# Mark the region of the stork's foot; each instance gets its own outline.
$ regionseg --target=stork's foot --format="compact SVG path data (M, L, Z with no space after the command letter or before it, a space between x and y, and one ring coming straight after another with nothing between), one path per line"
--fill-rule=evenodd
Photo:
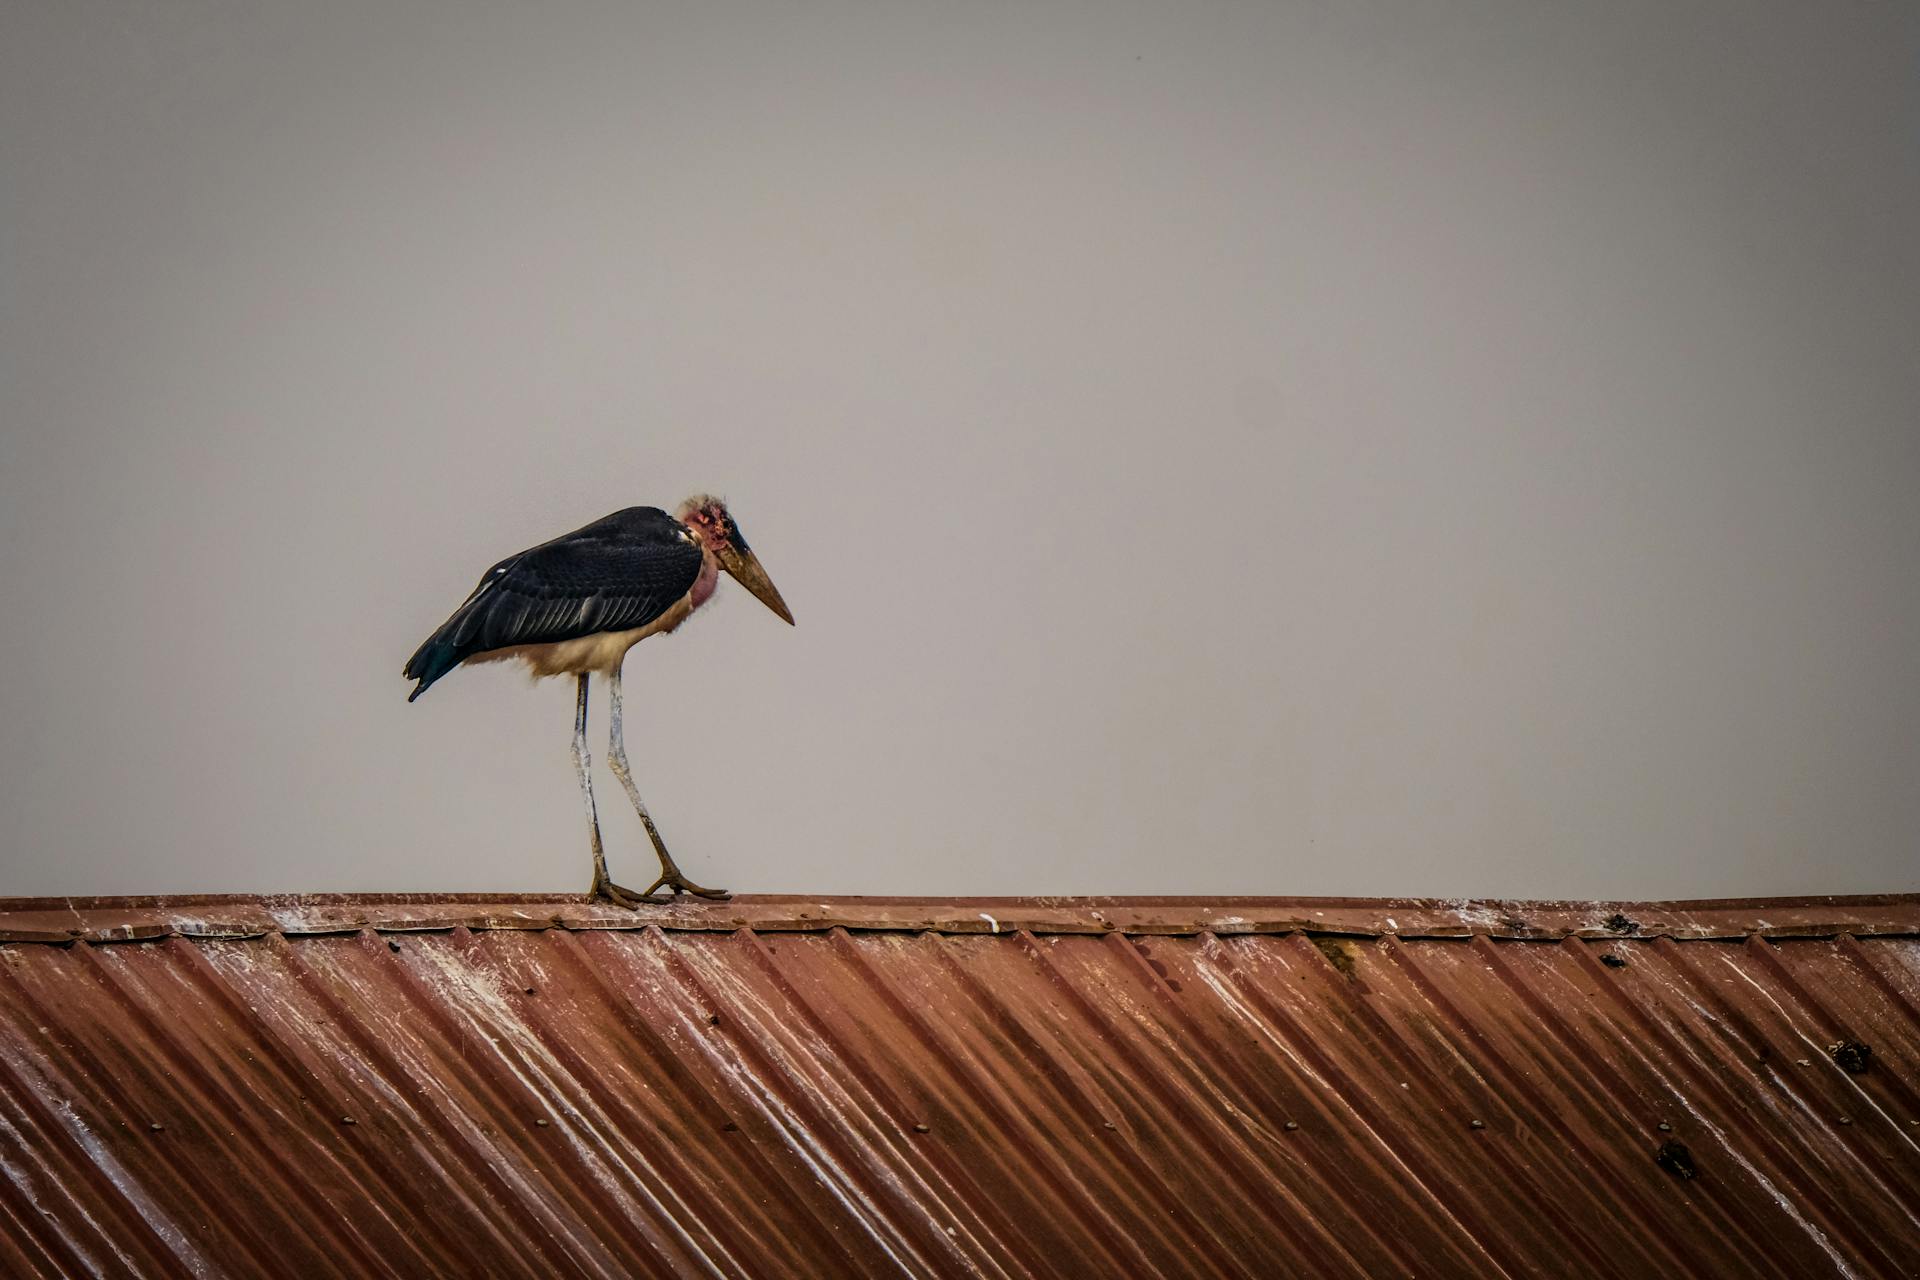
M726 890L703 887L687 879L677 868L669 864L649 887L644 896L649 900L660 901L651 896L663 887L670 891L668 900L685 893L711 900L727 900L732 896Z
M727 891L700 886L682 876L677 870L664 874L643 892L637 892L606 879L595 880L588 897L602 899L627 910L637 910L646 905L657 905L672 901L683 892L711 900L728 900L731 896ZM653 896L663 887L670 891L664 898Z
M589 898L603 899L625 909L636 910L645 902L647 896L623 887L606 878L600 878L595 880L589 891Z

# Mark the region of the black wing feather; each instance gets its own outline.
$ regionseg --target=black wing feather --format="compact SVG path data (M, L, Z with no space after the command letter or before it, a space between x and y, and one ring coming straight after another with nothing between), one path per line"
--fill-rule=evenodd
M464 603L409 659L403 675L418 681L409 702L465 659L493 650L527 644L551 643L609 631L621 631L646 626L688 593L699 573L703 556L683 525L658 508L638 507L622 511L502 561L489 569Z

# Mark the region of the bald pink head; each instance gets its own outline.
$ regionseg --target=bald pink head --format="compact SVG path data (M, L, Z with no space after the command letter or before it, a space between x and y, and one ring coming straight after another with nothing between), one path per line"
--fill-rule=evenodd
M696 494L680 504L675 513L709 555L766 606L791 625L794 621L790 611L753 552L721 499L708 494Z
M746 544L721 498L708 494L696 494L683 501L675 511L675 516L692 531L703 547L718 554L722 547L746 548Z

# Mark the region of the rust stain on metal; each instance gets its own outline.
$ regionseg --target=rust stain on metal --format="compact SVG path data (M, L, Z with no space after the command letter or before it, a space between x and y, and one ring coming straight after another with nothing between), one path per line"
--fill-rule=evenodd
M1694 903L1538 903L1259 899L743 899L625 914L572 898L412 897L24 900L0 903L0 1273L14 1275L967 1276L1517 1276L1611 1272L1698 1276L1909 1275L1920 1252L1920 897Z

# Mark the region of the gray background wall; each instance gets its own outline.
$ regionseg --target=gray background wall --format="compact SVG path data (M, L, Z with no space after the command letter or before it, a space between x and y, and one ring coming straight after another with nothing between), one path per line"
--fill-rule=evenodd
M747 891L996 893L1061 891L1654 896L1920 889L1920 85L1915 7L1858 3L895 4L11 3L0 27L0 652L0 892L583 889L588 865L569 760L570 691L497 667L459 672L411 707L398 668L493 559L616 508L723 490L797 613L790 631L738 591L629 660L630 738L643 787L690 873ZM644 883L643 837L602 774L616 870Z

